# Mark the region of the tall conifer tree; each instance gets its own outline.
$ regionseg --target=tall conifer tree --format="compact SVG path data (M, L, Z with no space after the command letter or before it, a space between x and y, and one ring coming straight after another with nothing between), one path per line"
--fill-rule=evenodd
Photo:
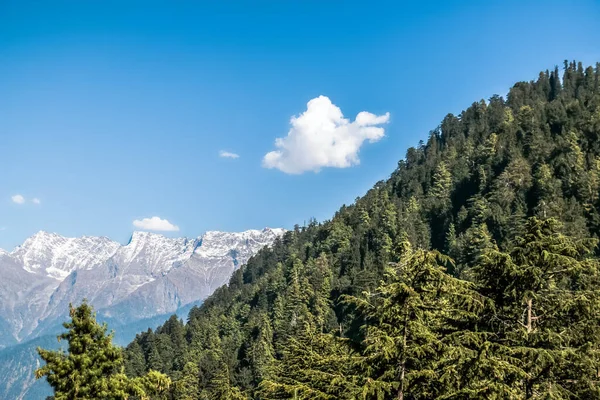
M47 364L35 371L36 378L45 377L54 391L54 400L121 399L125 400L134 397L146 399L152 394L158 396L167 391L171 381L166 376L155 371L150 371L145 377L130 379L124 374L123 357L121 349L112 344L112 334L106 334L107 327L97 323L92 307L85 301L76 308L70 305L70 313L71 321L63 324L67 331L58 336L59 341L64 340L68 342L68 352L46 350L38 348L39 355Z

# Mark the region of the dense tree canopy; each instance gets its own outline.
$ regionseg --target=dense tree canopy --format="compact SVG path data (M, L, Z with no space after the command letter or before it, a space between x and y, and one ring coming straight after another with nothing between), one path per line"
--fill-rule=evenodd
M125 350L127 375L142 376L152 369L166 374L174 381L169 394L176 399L256 398L283 399L388 399L568 399L600 397L600 342L600 284L595 239L600 235L600 65L584 68L580 63L566 62L561 78L558 68L541 73L536 81L515 83L507 96L477 102L457 116L448 114L425 142L409 149L388 180L381 182L351 206L343 206L330 221L297 227L234 273L228 286L219 289L201 306L191 310L186 324L173 317L157 330L141 333Z

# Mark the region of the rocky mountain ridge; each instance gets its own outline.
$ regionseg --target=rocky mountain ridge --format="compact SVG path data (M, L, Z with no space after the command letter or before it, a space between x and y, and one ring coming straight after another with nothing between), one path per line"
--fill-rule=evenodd
M108 238L88 236L69 238L57 234L40 231L10 252L0 251L0 308L0 348L5 347L56 331L65 317L70 302L76 303L86 298L96 307L99 317L126 323L172 312L187 304L204 299L220 286L227 282L232 272L263 247L270 245L284 233L284 229L266 229L240 232L227 232L209 231L197 238L169 238L159 234L146 232L134 232L129 242L123 245Z

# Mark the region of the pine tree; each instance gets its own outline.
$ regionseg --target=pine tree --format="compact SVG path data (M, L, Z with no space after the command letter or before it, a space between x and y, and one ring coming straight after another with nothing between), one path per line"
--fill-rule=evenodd
M253 370L254 380L257 383L268 377L270 374L275 355L273 344L273 333L268 316L262 313L258 317L258 323L256 329L256 337L253 341L249 353L250 363Z
M450 197L452 185L452 176L450 172L447 167L445 162L440 162L435 172L433 179L433 185L431 190L429 194L439 206L443 208L447 207L450 200L449 196Z
M129 386L137 389L136 397L138 397L142 400L169 400L169 390L171 386L171 379L166 375L157 371L150 370L145 376L137 377L129 381Z
M332 275L327 256L323 252L316 260L310 259L307 264L309 282L312 289L309 300L310 309L317 327L323 333L328 322L335 317L332 314L332 303L330 299L331 295L331 275Z
M188 362L184 367L181 376L175 383L173 393L174 398L180 400L197 400L200 394L199 381L199 369L196 363L192 362Z
M181 370L183 367L182 362L186 359L185 348L186 350L185 332L185 328L183 323L176 315L172 315L156 333L164 335L163 338L163 342L168 344L167 346L170 357L169 362L169 369ZM165 358L164 351L162 357Z
M148 356L147 360L149 369L153 370L162 371L166 370L164 366L165 362L159 351L159 347L158 343L160 339L158 334L151 332L148 338Z
M58 336L59 341L64 340L68 342L68 351L51 351L38 348L39 355L47 364L35 371L36 378L45 377L54 391L54 400L97 399L127 399L132 396L147 398L147 394L152 393L158 395L168 389L170 382L169 378L152 370L147 376L131 380L124 374L123 357L121 349L112 344L112 334L106 334L107 327L97 323L92 307L85 301L76 308L70 305L70 313L71 321L63 324L67 331Z
M356 399L362 390L357 384L361 378L355 374L354 366L357 362L357 357L350 348L346 340L338 338L331 334L321 333L315 325L309 321L303 320L301 328L295 336L288 338L283 349L282 358L274 364L273 374L260 383L258 395L260 399L330 400L339 399Z
M247 396L242 393L239 388L238 388L232 384L230 371L226 363L223 362L222 353L217 355L217 363L216 367L213 371L213 374L211 378L207 383L204 390L201 391L200 398L205 398L209 400L248 400Z
M143 375L146 371L144 353L142 348L136 340L127 346L126 359L126 372L128 376L139 376Z
M495 248L495 246L485 222L483 222L472 226L460 237L459 244L459 248L457 251L459 258L459 264L455 271L454 275L463 279L470 279L470 269L475 265L476 265L484 251L490 248Z
M522 389L518 398L528 399L537 398L591 398L600 396L600 387L598 383L600 331L600 293L598 260L589 257L596 243L592 240L575 240L560 233L560 224L554 219L541 220L534 217L529 219L523 236L518 239L509 254L491 248L482 256L480 265L473 270L483 293L494 301L495 311L488 321L488 327L498 337L496 342L510 347L526 377L514 383Z
M456 378L444 365L446 354L461 353L465 351L456 335L457 326L475 318L477 310L484 306L479 295L470 288L468 283L452 277L445 272L444 264L452 263L450 259L437 252L421 250L413 251L407 240L401 247L402 253L400 261L386 269L386 278L374 293L367 293L361 298L347 296L344 301L357 307L366 319L363 359L360 364L366 379L364 386L365 393L382 398L393 393L395 398L434 398L453 391Z
M309 286L304 272L304 266L302 262L296 255L293 255L288 263L287 277L288 287L285 296L285 307L284 316L286 323L283 334L292 334L301 325L301 321L308 315L308 293L303 289Z

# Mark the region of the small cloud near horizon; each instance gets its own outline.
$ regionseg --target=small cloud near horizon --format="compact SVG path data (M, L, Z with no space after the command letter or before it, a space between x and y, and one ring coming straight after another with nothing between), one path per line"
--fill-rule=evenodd
M39 205L41 204L41 200L38 198L33 198L32 201L34 204Z
M156 216L150 218L146 218L139 220L133 220L133 226L137 228L145 230L158 231L179 231L179 227L173 224L167 220Z
M11 199L13 203L17 204L21 204L25 203L25 198L21 194L17 194L12 196L11 195Z
M223 158L227 158L236 159L240 157L239 155L235 153L222 150L219 152L219 156Z
M384 127L378 126L389 122L390 114L377 115L364 111L358 113L354 121L345 118L340 108L331 102L327 96L320 96L309 101L306 110L298 116L293 116L290 121L291 127L286 137L276 139L275 144L276 150L270 152L265 155L262 163L265 168L275 168L287 174L301 174L308 171L319 172L321 168L327 167L338 168L346 168L361 163L358 154L360 149L365 141L372 143L379 141L385 134Z

